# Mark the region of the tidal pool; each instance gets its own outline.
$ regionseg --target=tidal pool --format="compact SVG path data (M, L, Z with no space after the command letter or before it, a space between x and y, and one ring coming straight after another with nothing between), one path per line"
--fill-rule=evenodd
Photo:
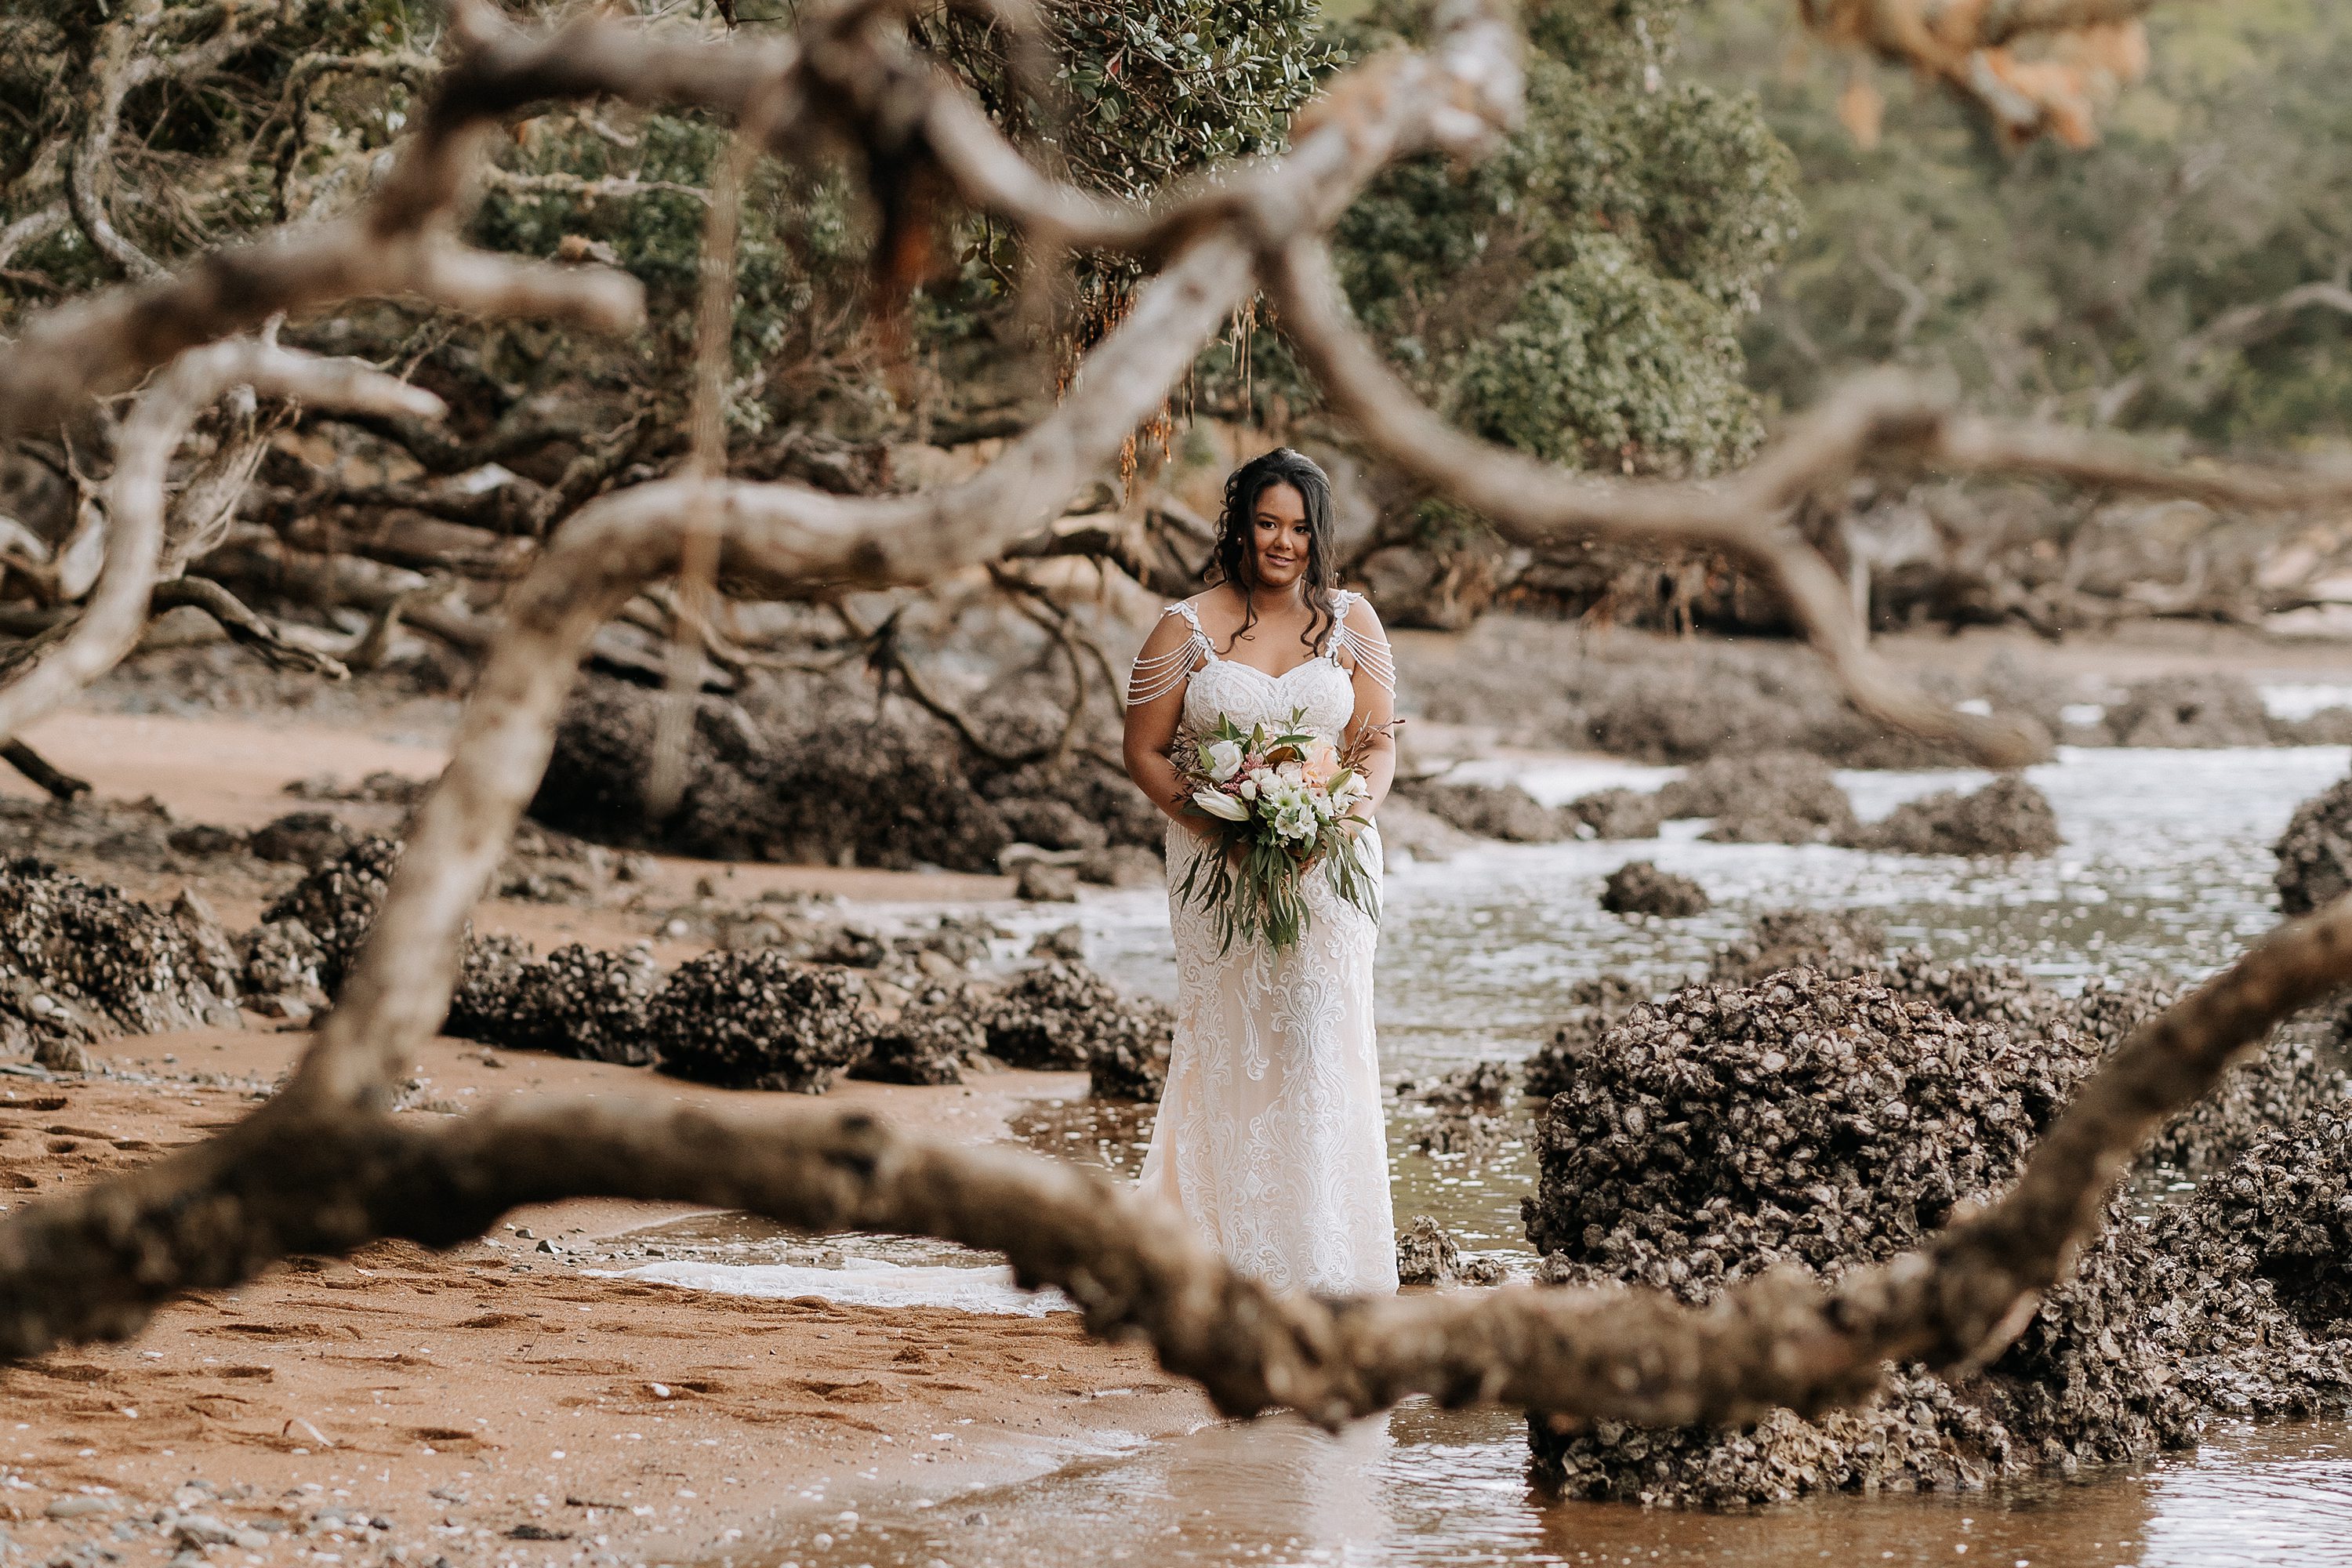
M1550 1500L1527 1485L1522 1421L1510 1412L1449 1413L1414 1404L1332 1439L1291 1420L1223 1425L925 1508L869 1502L855 1530L779 1537L764 1561L809 1568L1216 1563L1429 1564L1948 1563L2051 1568L2352 1563L2352 1423L2216 1428L2200 1450L2085 1477L1958 1496L1824 1497L1746 1515L1685 1513ZM2297 803L2346 773L2346 748L2199 752L2070 750L2029 774L2053 799L2066 842L2055 858L2009 864L1868 855L1826 847L1706 845L1687 822L1650 842L1482 847L1442 864L1392 868L1378 975L1383 1061L1391 1085L1483 1059L1518 1059L1545 1037L1576 981L1609 971L1667 983L1690 973L1759 910L1794 904L1875 910L1895 941L1956 957L2012 957L2062 988L2092 974L2154 969L2194 979L2225 962L2275 921L2270 847ZM1484 1163L1416 1152L1414 1108L1393 1101L1390 1140L1400 1220L1428 1212L1471 1247L1530 1262L1517 1214L1533 1170L1524 1137ZM1129 986L1164 993L1173 984L1163 898L1137 891L1079 905L1092 961ZM1700 880L1717 902L1710 914L1683 922L1625 922L1597 909L1600 879L1624 860L1644 858ZM1150 1116L1074 1106L1044 1108L1022 1130L1035 1145L1130 1172ZM1972 786L1982 775L1950 773L1842 774L1864 818L1931 789ZM1508 772L1548 801L1664 770L1563 763Z

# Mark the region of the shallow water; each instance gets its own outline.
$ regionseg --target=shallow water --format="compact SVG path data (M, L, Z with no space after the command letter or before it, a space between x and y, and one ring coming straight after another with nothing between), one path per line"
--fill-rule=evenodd
M1331 1440L1289 1421L1221 1426L993 1491L872 1508L854 1529L816 1525L778 1542L769 1561L805 1565L1266 1563L1992 1563L2029 1565L2352 1563L2352 1424L2324 1423L2218 1432L2199 1452L2073 1483L2038 1484L1969 1497L1822 1498L1748 1516L1645 1512L1632 1506L1549 1502L1526 1485L1524 1433L1517 1415L1411 1406ZM2178 752L2070 750L2029 774L2052 797L2066 842L2057 857L2010 866L1870 855L1825 847L1701 844L1687 822L1648 843L1481 847L1444 864L1392 868L1377 976L1383 1060L1391 1084L1481 1059L1518 1059L1544 1037L1575 981L1610 971L1671 984L1764 908L1793 904L1876 909L1895 939L1953 955L2012 956L2063 987L2088 974L2153 968L2193 979L2274 923L2270 847L2297 803L2346 773L2346 748ZM1468 1246L1528 1261L1517 1208L1533 1176L1523 1138L1483 1163L1415 1152L1416 1110L1392 1100L1391 1145L1399 1216L1432 1213ZM1080 905L1092 960L1126 984L1163 993L1172 984L1164 899L1138 891ZM1718 907L1685 922L1623 921L1597 909L1601 879L1633 858L1698 879ZM1032 1144L1129 1171L1149 1117L1045 1106L1019 1131ZM1948 773L1843 775L1865 819L1934 788L1972 787L1983 775ZM1608 783L1653 783L1666 772L1605 763L1549 766L1512 773L1545 800L1562 800ZM1036 925L1038 911L1005 911L1005 919Z

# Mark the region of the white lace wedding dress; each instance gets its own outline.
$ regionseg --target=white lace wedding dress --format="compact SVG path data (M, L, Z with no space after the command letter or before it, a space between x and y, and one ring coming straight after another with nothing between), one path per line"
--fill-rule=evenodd
M1139 1185L1178 1206L1234 1266L1274 1287L1335 1294L1392 1292L1399 1283L1373 1008L1375 920L1338 896L1319 870L1306 879L1311 922L1296 948L1276 955L1259 943L1236 942L1222 955L1213 917L1174 893L1198 842L1185 826L1171 822L1166 842L1180 996L1169 1075ZM1173 607L1192 627L1184 658L1165 679L1189 678L1182 710L1187 729L1207 729L1223 713L1242 726L1286 722L1296 709L1314 732L1337 743L1354 710L1354 682L1342 653L1387 680L1387 649L1355 647L1345 620L1351 594L1337 595L1338 626L1319 656L1277 678L1217 655L1188 604ZM1377 828L1367 826L1360 839L1375 888L1383 869Z

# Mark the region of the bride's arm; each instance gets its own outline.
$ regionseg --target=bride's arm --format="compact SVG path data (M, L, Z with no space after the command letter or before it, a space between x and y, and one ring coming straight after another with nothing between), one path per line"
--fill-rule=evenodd
M1354 714L1348 731L1349 741L1370 731L1362 763L1370 793L1363 802L1352 809L1355 815L1368 816L1375 813L1391 788L1396 764L1396 752L1391 727L1394 721L1394 668L1390 643L1378 616L1368 601L1359 595L1350 602L1347 615L1349 665L1354 679Z
M1190 629L1181 616L1163 616L1139 652L1126 710L1123 753L1129 776L1160 812L1198 833L1198 819L1184 815L1189 795L1170 756L1181 715L1186 679L1175 678L1189 658Z

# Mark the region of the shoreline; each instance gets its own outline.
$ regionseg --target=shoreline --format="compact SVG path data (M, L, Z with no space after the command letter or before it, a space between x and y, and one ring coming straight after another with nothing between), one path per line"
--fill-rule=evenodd
M177 1300L127 1344L68 1348L0 1373L0 1510L10 1541L42 1562L88 1545L161 1563L177 1548L168 1510L205 1516L226 1532L215 1558L241 1564L347 1561L346 1551L396 1563L690 1562L753 1551L763 1531L877 1498L945 1500L1185 1432L1216 1418L1198 1391L1160 1373L1146 1350L1088 1341L1073 1313L1001 1317L942 1308L853 1306L813 1297L762 1300L618 1277L594 1266L596 1245L714 1210L588 1201L515 1210L493 1237L439 1253L381 1242L343 1259L299 1258L241 1288ZM245 1110L308 1038L301 1033L208 1030L111 1041L118 1077L10 1081L0 1092L0 1126L19 1185L8 1205L191 1142ZM604 1064L500 1053L442 1037L421 1054L416 1075L435 1091L474 1106L509 1092L646 1093L787 1111L779 1096L709 1090ZM943 1136L984 1142L1024 1103L1084 1092L1080 1075L1006 1072L971 1090L844 1083L835 1096Z

